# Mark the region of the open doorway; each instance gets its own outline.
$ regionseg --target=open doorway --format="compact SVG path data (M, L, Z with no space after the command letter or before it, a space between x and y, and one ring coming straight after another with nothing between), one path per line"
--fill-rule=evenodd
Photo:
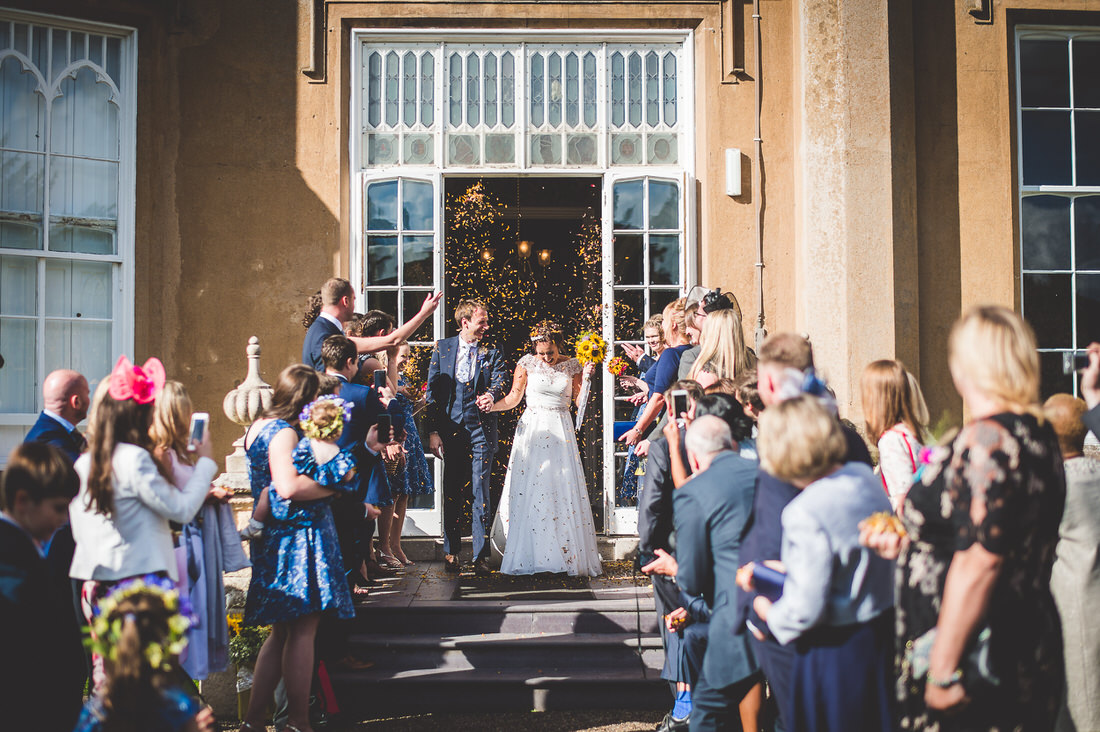
M540 320L549 319L564 327L568 355L572 355L571 342L582 329L600 330L602 237L601 230L601 178L592 177L449 177L444 180L444 281L446 294L445 335L458 333L452 314L459 300L474 296L487 304L493 320L488 338L504 354L510 369L530 348L530 329ZM604 469L602 407L603 370L595 374L579 440L597 531L604 530ZM500 445L491 483L494 506L502 489L515 426L523 406L499 416Z

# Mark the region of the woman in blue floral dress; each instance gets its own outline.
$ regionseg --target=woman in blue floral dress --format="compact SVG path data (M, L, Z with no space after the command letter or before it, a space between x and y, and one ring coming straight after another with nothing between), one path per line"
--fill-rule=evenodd
M637 390L631 401L636 405L631 419L636 420L642 412L649 395L654 388L654 380L656 376L656 361L666 346L661 326L662 319L660 315L655 315L646 322L643 331L644 340L653 353L652 357L648 355L640 348L628 351L628 356L634 359L639 371L639 377L621 377L620 382L625 386L631 387ZM639 456L635 454L634 446L630 446L627 453L624 471L618 494L617 505L632 505L637 500ZM641 391L643 382L646 390Z
M410 496L428 495L434 492L434 479L427 462L414 413L423 396L412 392L403 374L403 368L410 358L411 350L407 341L398 346L396 353L396 365L399 375L396 411L391 404L391 411L401 412L404 422L403 426L406 437L403 446L403 453L391 482L395 498L392 528L390 532L391 555L406 566L414 565L402 551L400 541ZM395 417L395 428L399 426Z
M335 490L302 473L298 467L326 480L325 471L304 456L297 427L301 410L313 400L318 390L318 373L302 363L286 367L277 380L269 409L246 433L245 446L249 460L252 495L258 501L265 488L270 487L271 514L260 537L252 541L253 573L246 602L245 622L250 625L272 624L272 632L258 654L250 703L241 730L253 731L264 729L262 721L280 677L285 680L288 705L288 729L309 731L308 699L312 676L316 632L322 611L331 610L344 619L355 616L328 502ZM335 463L329 473L337 472L340 463Z

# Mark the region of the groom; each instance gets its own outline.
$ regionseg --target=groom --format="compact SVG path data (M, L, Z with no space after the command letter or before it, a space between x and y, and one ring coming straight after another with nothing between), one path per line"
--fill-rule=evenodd
M497 445L497 417L491 411L493 404L508 393L505 363L498 350L479 344L489 327L489 315L483 304L475 300L463 300L457 305L454 317L460 328L460 335L439 341L433 350L427 378L427 421L429 432L429 448L436 457L444 460L443 485L443 509L445 568L450 573L458 573L464 497L472 496L473 543L474 571L479 575L490 574L488 537L492 519L489 480Z

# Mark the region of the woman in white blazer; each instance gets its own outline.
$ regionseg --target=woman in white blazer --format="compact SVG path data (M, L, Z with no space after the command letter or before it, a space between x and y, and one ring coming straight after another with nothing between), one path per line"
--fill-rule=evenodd
M122 355L111 376L110 387L91 416L89 426L89 449L74 464L81 481L80 491L70 506L70 520L76 545L69 576L84 582L81 597L85 615L91 619L97 602L122 580L155 573L177 580L178 574L169 522L187 523L195 516L205 500L217 467L212 459L208 434L196 451L198 458L191 479L179 489L161 472L150 451L152 446L149 434L155 396L164 383L164 369L158 359L149 359L143 367L134 366ZM94 659L94 679L98 688L103 679L101 660Z

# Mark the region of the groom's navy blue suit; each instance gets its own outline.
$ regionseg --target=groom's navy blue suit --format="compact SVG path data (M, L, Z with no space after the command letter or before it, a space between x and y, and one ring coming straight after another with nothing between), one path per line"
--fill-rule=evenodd
M488 558L490 553L488 534L492 520L489 480L497 445L497 418L495 414L481 412L475 402L481 394L490 393L495 403L508 393L507 374L503 358L497 349L478 346L469 381L459 382L456 377L459 336L440 340L433 350L427 377L427 405L426 416L429 432L436 432L443 441L444 459L443 487L444 553L457 556L461 545L464 498L469 495L472 500L472 531L474 559Z

